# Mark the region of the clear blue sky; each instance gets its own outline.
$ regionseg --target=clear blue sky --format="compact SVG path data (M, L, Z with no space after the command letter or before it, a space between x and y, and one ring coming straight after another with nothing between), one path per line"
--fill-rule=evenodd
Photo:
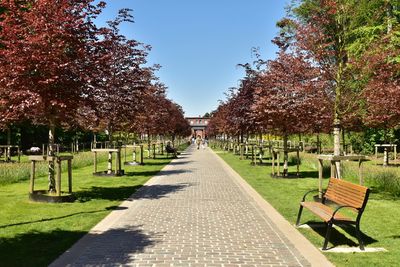
M124 7L133 9L135 24L125 24L122 28L122 33L129 37L152 46L149 58L150 64L157 63L163 67L157 74L168 87L168 97L183 107L186 116L199 116L216 109L219 99L225 99L224 94L230 87L237 86L239 80L244 74L242 69L236 66L240 63L252 62L251 47L259 47L264 59L274 58L277 48L269 41L277 34L278 30L275 26L276 22L285 15L284 7L288 4L287 0L117 0L108 0L106 10L99 19L103 21L113 18L119 9Z

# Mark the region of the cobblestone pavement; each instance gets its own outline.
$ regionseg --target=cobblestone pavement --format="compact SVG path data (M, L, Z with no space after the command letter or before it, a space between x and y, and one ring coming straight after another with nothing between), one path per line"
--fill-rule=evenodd
M310 266L310 264L287 238L279 230L268 216L242 188L222 166L220 161L210 149L200 150L190 148L175 160L126 202L122 204L120 210L109 216L108 227L94 229L72 248L51 265L55 266L175 266Z

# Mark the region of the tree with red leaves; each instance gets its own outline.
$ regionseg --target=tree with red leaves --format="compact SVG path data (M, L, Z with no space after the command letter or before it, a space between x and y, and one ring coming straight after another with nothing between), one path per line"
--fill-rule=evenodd
M149 83L148 77L152 76L152 68L145 68L141 66L146 63L146 58L149 47L145 46L134 40L130 40L120 34L119 25L124 22L133 22L133 18L129 9L121 9L116 19L108 22L108 27L99 28L100 39L94 46L96 56L102 63L97 66L97 71L100 75L96 76L96 86L91 89L89 96L99 124L99 128L104 128L108 133L111 141L114 132L120 130L126 130L132 122L141 107L140 106Z
M259 85L256 91L256 101L252 108L259 119L275 133L283 136L284 152L284 170L283 175L286 176L288 168L288 158L287 145L288 135L296 133L309 133L318 129L322 129L330 124L331 114L331 109L327 94L324 90L326 83L321 77L319 69L313 66L302 57L281 52L276 60L268 61L268 69L261 75Z
M259 133L261 129L258 121L258 117L254 116L253 117L252 106L254 103L255 91L256 89L260 71L259 69L253 69L248 63L243 65L239 65L245 68L246 74L244 78L240 80L240 87L236 90L232 89L229 98L228 105L229 109L228 126L232 135L238 136L240 142L244 142L244 135L249 136L250 134Z
M352 66L349 62L349 48L355 39L348 33L355 29L356 25L353 18L354 14L352 11L357 9L357 3L352 1L336 0L298 0L299 4L293 8L292 16L294 19L285 18L278 25L282 28L281 35L274 41L283 48L291 50L302 56L314 66L318 67L323 78L327 83L326 90L332 101L334 149L334 155L341 155L340 136L340 132L346 121L360 121L357 117L359 114L361 100L359 102L360 88L354 83L354 79ZM341 176L340 171L340 163L337 161L336 168L339 177Z
M167 99L166 108L167 113L164 113L164 118L167 124L161 132L171 136L174 145L176 137L185 137L190 136L191 132L190 126L187 120L185 119L184 114L182 107L172 101Z
M227 122L229 112L228 111L228 104L224 102L221 102L217 109L211 113L211 116L207 129L208 134L212 136L223 135L223 139L224 138L228 131L228 120Z
M400 54L400 50L398 46L397 49L386 53L380 53L368 56L368 61L370 62L368 72L373 72L374 74L368 81L364 90L363 95L366 101L366 113L364 119L366 123L370 126L377 128L387 129L396 127L400 125L400 109L398 104L400 101L400 64L395 62L391 62L387 59L389 55L395 56Z
M92 0L71 1L67 0L53 1L40 0L36 1L18 1L6 0L1 2L6 11L0 15L0 42L3 49L0 49L0 85L1 95L6 97L7 110L2 110L2 115L6 121L18 119L22 114L37 123L47 124L49 128L49 137L50 151L54 142L54 132L56 125L75 119L76 108L84 104L87 90L91 83L91 65L88 61L90 49L90 44L93 39L95 26L91 23L104 5L102 1L96 6L91 5ZM54 191L54 166L50 166L49 179L49 191Z

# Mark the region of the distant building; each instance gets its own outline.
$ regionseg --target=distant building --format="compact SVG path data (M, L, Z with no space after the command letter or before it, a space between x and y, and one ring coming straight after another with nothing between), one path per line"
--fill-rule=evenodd
M209 123L210 118L205 118L200 116L198 117L186 117L186 119L189 123L192 131L192 136L196 138L198 136L200 136L202 138L204 138L207 134L207 127Z

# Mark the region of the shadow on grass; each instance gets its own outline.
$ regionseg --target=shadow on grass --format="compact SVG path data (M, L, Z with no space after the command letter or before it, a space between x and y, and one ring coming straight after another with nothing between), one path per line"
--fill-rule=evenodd
M314 178L318 179L319 177L318 171L300 171L300 176L306 178ZM327 176L323 176L325 180L325 178Z
M39 220L29 221L16 223L4 225L0 225L0 229L15 226L25 225L27 224L38 223L56 220L63 219L70 217L77 216L75 215L89 214L101 212L104 212L104 210L94 210L96 211L78 212L74 213L56 217L44 218L43 218ZM117 209L120 207L113 206L109 206L111 207L107 207L106 210L112 210Z
M334 247L346 245L352 247L357 247L359 246L356 234L356 228L352 225L337 225L334 227L339 227L342 229L356 241L350 239L343 233L339 231L335 228L332 228L331 234L329 242ZM321 242L321 248L324 241L326 233L326 224L321 222L310 221L305 224L308 224L312 230L319 234L322 237ZM377 240L367 235L361 231L361 238L366 246L367 245L378 242Z
M389 164L385 166L384 167L383 163L376 163L375 165L380 167L387 168L391 168L391 167L395 168L400 167L400 163L393 163L389 162Z
M169 161L170 160L165 159L161 160L163 161L153 162L144 161L144 165L149 166L160 166L167 165Z
M85 202L89 201L93 199L105 199L113 201L122 201L126 199L140 188L143 185L138 185L134 186L130 186L112 187L101 187L93 186L85 190L79 191L74 194L78 202Z
M19 234L13 237L7 238L3 238L0 240L1 262L1 266L46 266L54 260L57 256L61 254L86 233L82 231L73 231L55 230L50 232L32 231L23 234Z
M130 176L128 177L135 176L149 176L151 177L156 175L160 172L159 170L149 171L142 171L139 170L135 171L125 172L125 176Z
M83 231L54 230L49 232L33 231L18 235L11 238L2 238L0 242L0 250L2 253L1 266L47 266L83 236L87 233ZM83 264L93 266L101 265L107 263L107 265L114 266L128 264L131 260L132 254L144 251L146 247L155 245L158 234L151 233L147 235L140 230L134 227L132 229L122 228L109 230L99 235L95 235L89 234L85 236L85 241L89 244L80 256L84 259Z
M261 162L260 164L259 159L257 159L257 164L255 165L262 166L272 167L272 162L267 162L269 161L263 160L262 164ZM294 163L289 162L288 165L289 167L298 166L296 165L298 164ZM243 161L244 161L248 160L251 164L251 159L243 159ZM283 169L283 164L281 161L280 168ZM275 162L275 167L277 167L276 163Z

